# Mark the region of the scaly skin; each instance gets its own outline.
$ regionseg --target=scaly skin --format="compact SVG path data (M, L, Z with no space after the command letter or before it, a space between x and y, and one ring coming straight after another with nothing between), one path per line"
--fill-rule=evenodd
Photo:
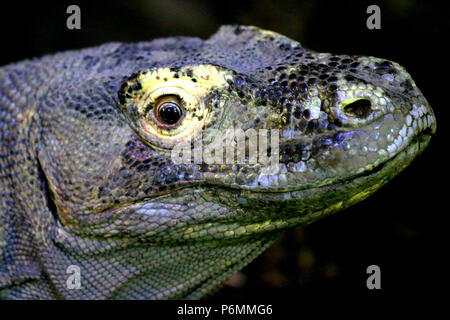
M303 226L364 199L401 171L425 148L436 128L433 112L407 72L396 63L372 57L316 53L283 36L253 27L225 26L206 41L195 38L178 37L133 44L112 43L79 51L72 51L9 65L0 69L0 292L2 298L136 299L199 298L211 292L259 254L287 227ZM223 133L230 128L279 129L279 170L270 176L263 173L261 164L239 163L230 164L174 163L169 153L176 143L191 138L194 129L201 130L205 141L216 129ZM169 129L156 120L157 100L160 94L179 96L184 104L183 119ZM67 268L72 265L79 266L81 273L81 289L69 289Z

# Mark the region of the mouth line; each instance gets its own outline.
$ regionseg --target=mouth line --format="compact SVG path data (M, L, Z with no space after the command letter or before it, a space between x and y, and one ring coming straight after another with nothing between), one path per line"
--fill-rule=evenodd
M281 195L283 194L301 192L311 190L318 190L324 188L328 188L342 184L351 183L357 180L366 178L374 176L382 171L391 163L393 162L405 153L411 148L418 143L422 143L423 141L428 140L429 141L433 133L431 128L426 128L413 137L409 144L393 156L378 164L374 167L357 174L340 179L335 180L326 184L320 185L305 186L305 187L296 189L274 190L266 190L248 189L244 189L240 188L240 190L255 194L274 195Z
M322 185L311 186L302 188L287 190L261 190L227 186L221 185L216 185L198 182L200 183L194 186L214 186L225 189L249 193L252 194L260 194L270 196L281 195L290 193L303 192L313 190L318 190L335 186L342 184L351 183L356 181L362 179L377 175L391 163L392 163L416 144L428 140L428 142L433 134L431 127L425 129L414 136L409 144L395 155L392 157L382 162L370 169L357 174ZM163 196L169 195L187 188L192 188L193 185L188 185L163 193L161 193L126 203L122 203L112 206L95 210L97 212L105 212L105 211L121 209Z

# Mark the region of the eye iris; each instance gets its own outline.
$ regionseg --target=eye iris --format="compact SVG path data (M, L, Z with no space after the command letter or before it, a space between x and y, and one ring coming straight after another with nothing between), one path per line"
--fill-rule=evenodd
M180 106L177 102L173 101L164 101L159 105L158 110L158 116L161 122L162 122L168 125L172 125L178 122L182 115L182 110Z

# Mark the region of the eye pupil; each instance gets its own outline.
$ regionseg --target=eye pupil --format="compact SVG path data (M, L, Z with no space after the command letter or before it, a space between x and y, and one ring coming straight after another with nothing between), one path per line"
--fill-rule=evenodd
M177 104L170 102L166 102L161 105L161 106L159 110L159 114L162 121L167 124L172 125L170 124L175 124L181 117L181 109Z
M157 101L156 106L157 117L161 123L168 125L172 125L178 122L182 116L182 109L180 100L175 96L164 96Z

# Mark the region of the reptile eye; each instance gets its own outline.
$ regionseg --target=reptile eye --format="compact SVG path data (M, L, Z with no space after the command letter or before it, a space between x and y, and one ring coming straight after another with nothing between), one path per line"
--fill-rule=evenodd
M172 95L165 95L158 98L155 103L155 109L154 107L156 119L163 125L172 127L177 124L183 115L183 109L182 104L179 97Z
M364 119L368 117L371 113L372 109L372 105L370 100L366 99L359 99L344 106L343 111L349 116L361 119Z

